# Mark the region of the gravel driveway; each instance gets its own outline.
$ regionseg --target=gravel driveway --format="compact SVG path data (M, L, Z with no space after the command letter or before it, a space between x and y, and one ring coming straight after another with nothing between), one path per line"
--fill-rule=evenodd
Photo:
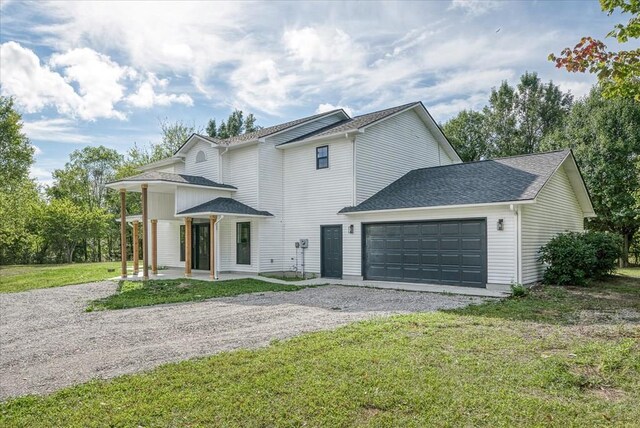
M41 394L95 378L107 378L148 369L164 363L236 349L266 346L274 339L285 339L305 332L334 328L353 321L392 314L453 308L481 302L482 298L402 291L336 286L324 286L292 292L266 292L192 303L172 304L122 310L84 312L87 301L115 293L116 284L108 281L0 295L0 399L32 393Z

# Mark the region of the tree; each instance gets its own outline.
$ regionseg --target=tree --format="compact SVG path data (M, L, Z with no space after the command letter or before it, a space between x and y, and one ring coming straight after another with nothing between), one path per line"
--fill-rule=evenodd
M520 81L516 87L511 86L504 80L498 88L492 88L488 105L483 108L481 112L463 111L442 126L464 161L475 160L482 158L510 156L538 152L544 137L562 126L570 110L573 99L570 93L564 93L553 82L543 83L536 73L527 73L521 76Z
M0 96L0 186L6 189L10 189L12 185L18 185L24 180L28 179L29 169L33 162L34 149L26 136L22 131L22 126L21 115L13 108L13 99L8 97Z
M549 149L569 147L573 149L584 178L591 195L597 217L588 221L589 228L609 231L620 234L624 241L622 264L626 265L630 246L634 235L640 228L640 198L637 193L640 188L640 104L630 98L605 99L601 89L595 88L587 97L574 105L564 127L545 139L544 148Z
M217 137L218 131L215 118L211 119L210 119L207 125L206 130L208 136L213 137Z
M470 110L464 110L455 117L447 122L443 127L444 132L453 145L463 161L474 161L486 158L490 155L488 144L489 137L485 121L485 117L482 113Z
M603 42L592 37L584 37L572 48L564 48L558 58L553 53L548 56L550 61L554 61L557 68L564 68L570 72L588 72L597 75L602 91L602 95L607 98L618 97L628 97L640 102L640 48L615 52L609 51L607 47ZM640 37L640 0L600 0L601 7L609 16L618 9L624 14L629 12L632 16L626 25L618 24L606 36L616 38L619 43L626 43L631 39L636 39Z
M256 118L252 113L248 114L245 118L242 110L235 109L228 117L226 121L223 120L216 129L216 120L214 119L209 120L206 130L209 136L224 139L248 133L254 132L262 128L256 125Z
M195 125L188 125L181 121L170 122L166 120L160 121L160 125L162 133L162 141L158 144L152 145L150 160L153 161L160 160L172 156L184 143L193 133L200 132L195 127Z
M489 132L489 149L492 157L510 156L531 153L540 152L540 144L544 136L560 126L568 114L572 103L572 98L570 94L564 93L551 81L546 84L542 83L536 73L526 73L521 76L519 84L515 89L504 80L498 89L492 89L488 106L483 109Z
M65 260L69 263L73 263L73 256L77 247L86 235L94 236L102 234L112 218L102 208L88 209L82 207L68 199L53 199L44 209L42 220L42 232L50 244L52 248L59 250L63 255Z

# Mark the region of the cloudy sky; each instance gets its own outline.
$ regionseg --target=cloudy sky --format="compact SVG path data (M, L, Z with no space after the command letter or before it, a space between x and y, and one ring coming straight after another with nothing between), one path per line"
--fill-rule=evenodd
M504 1L358 2L232 3L210 2L26 2L0 1L0 92L14 97L24 119L26 133L36 147L36 162L31 175L48 184L51 171L64 165L70 152L86 145L106 145L123 153L136 142L142 145L159 140L159 119L168 118L204 127L210 117L225 118L234 107L256 114L260 125L266 126L340 106L354 115L421 99L438 122L443 122L464 108L479 108L486 103L488 91L503 80L515 82L524 71L535 71L579 97L594 83L593 77L557 71L546 59L548 54L573 45L585 34L602 38L621 17L606 17L596 1Z

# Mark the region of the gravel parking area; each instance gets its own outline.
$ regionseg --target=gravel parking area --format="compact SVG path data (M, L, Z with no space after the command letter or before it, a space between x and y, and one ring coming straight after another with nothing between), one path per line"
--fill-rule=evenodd
M268 345L273 339L284 339L306 332L334 328L354 321L398 313L417 312L459 307L481 302L483 298L339 286L324 286L292 292L266 292L198 302L88 313L84 311L88 301L113 294L117 283L107 281L94 283L0 295L0 399L21 395L49 393L63 387L97 378L108 378L149 369L161 364L241 348L254 348Z

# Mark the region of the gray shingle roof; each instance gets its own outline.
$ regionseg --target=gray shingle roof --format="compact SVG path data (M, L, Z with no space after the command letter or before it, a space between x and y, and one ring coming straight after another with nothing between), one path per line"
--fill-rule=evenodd
M195 214L218 213L238 214L262 216L273 216L269 212L257 210L249 206L231 198L220 197L180 212L178 214L184 215L185 214Z
M243 142L250 141L283 131L291 127L296 126L323 116L332 114L341 110L337 109L331 111L318 114L298 119L269 127L263 128L254 132L244 134L226 139L220 140L222 144L231 145Z
M543 186L566 157L570 155L569 150L457 164L413 170L355 207L345 207L340 213L410 208L504 202L530 200L535 198Z
M313 132L279 144L281 145L303 140L312 137L319 137L357 130L361 128L372 124L377 121L399 112L413 106L420 104L418 101L406 104L358 116L332 124Z
M177 174L155 171L148 171L143 173L112 182L109 184L130 181L139 181L143 182L148 181L161 181L180 184L187 184L211 187L232 189L236 189L236 187L230 185L218 183L203 177L181 174Z

